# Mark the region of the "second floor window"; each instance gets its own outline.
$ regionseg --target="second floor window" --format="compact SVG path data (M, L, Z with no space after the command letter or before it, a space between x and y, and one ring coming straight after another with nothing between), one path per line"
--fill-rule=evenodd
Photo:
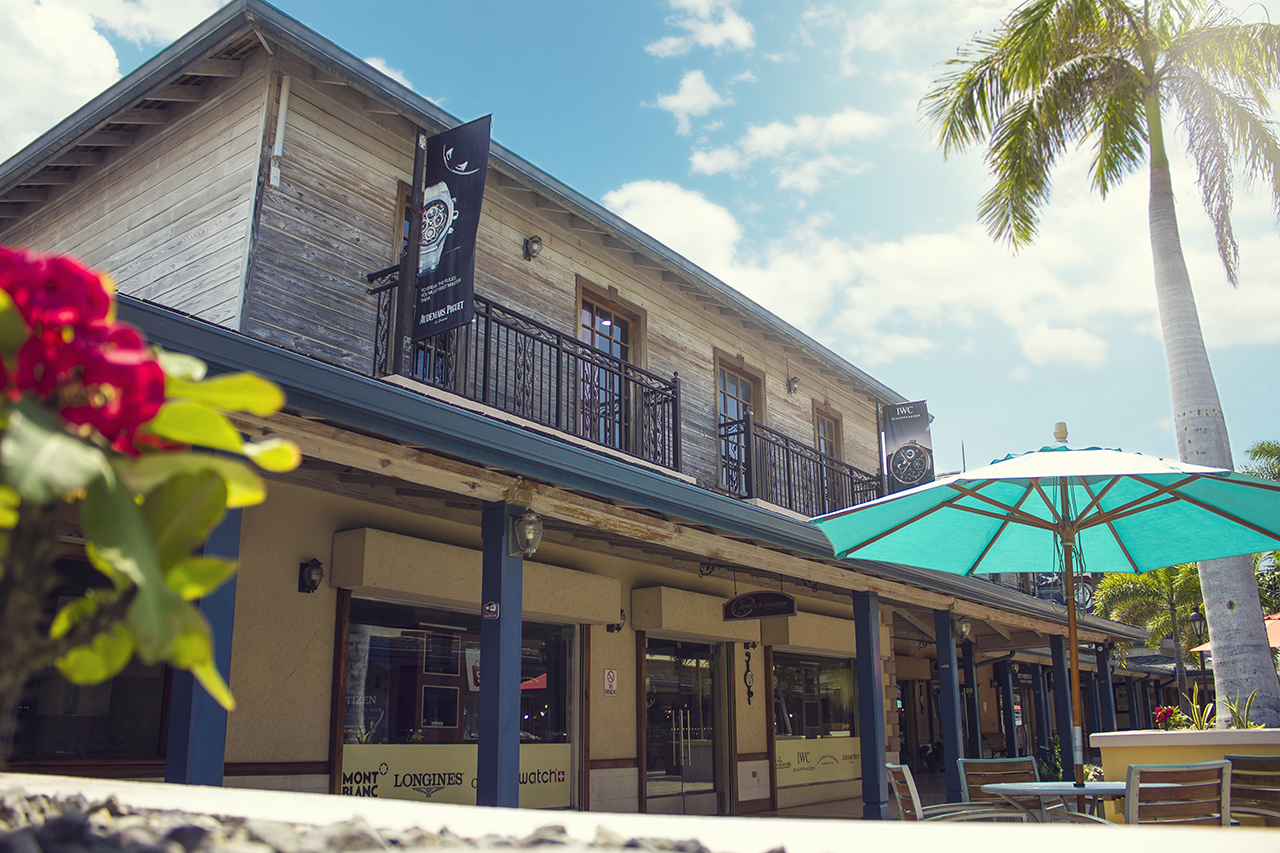
M830 416L819 413L816 417L817 450L822 454L835 459L840 459L838 431L838 423L836 419Z
M582 365L580 434L604 445L622 450L630 449L632 421L628 391L629 384L623 380L622 365L616 362L583 360ZM584 295L582 303L578 340L608 354L620 362L631 363L633 354L632 332L634 325L633 319Z
M744 421L748 410L754 410L756 402L756 382L749 376L722 365L718 369L717 391L721 446L721 485L742 494L749 487L746 481L749 437L743 422L741 427L726 429L725 425Z

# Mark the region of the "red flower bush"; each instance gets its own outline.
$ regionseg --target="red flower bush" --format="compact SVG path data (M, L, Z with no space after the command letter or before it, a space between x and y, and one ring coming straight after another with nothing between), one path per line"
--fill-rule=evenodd
M0 377L5 393L15 400L26 394L58 410L62 417L85 434L95 431L116 451L137 455L135 438L140 427L155 417L164 402L164 372L138 331L113 319L113 288L107 280L69 258L41 256L0 247L0 286L26 323L28 334L13 363L0 366Z

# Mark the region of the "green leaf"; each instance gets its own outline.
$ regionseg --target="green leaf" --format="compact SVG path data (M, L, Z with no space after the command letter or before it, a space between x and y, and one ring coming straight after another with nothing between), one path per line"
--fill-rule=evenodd
M7 292L0 291L0 354L11 357L15 355L29 337L30 333L25 321L18 310L13 304L11 298Z
M175 640L181 629L174 617L181 615L181 610L190 606L168 586L160 569L155 537L133 497L120 481L109 471L90 485L81 509L81 523L86 539L93 544L98 556L134 583L138 591L128 611L127 622L133 633L139 656L146 664L169 658Z
M194 676L212 697L229 712L235 710L236 703L226 683L221 676L212 660L189 668Z
M49 635L52 639L57 639L66 635L74 625L97 612L99 608L98 602L92 596L85 597L73 600L59 610L50 626Z
M148 493L143 504L143 515L154 534L160 569L167 573L170 568L190 556L194 550L204 542L209 532L225 515L227 492L226 486L215 471L203 471L179 473Z
M237 453L242 453L243 441L240 435L220 413L202 404L190 402L167 402L147 425L147 431L172 442L195 445Z
M295 443L284 439L276 438L257 442L245 443L243 451L253 462L263 469L274 472L285 472L295 470L301 462L301 452Z
M57 670L68 680L76 684L98 684L118 674L128 663L134 651L134 638L124 624L117 624L107 631L99 634L87 645L74 648L56 661Z
M237 565L235 561L209 557L191 557L175 565L166 572L166 581L184 600L192 601L203 597L218 587L235 573Z
M132 580L119 572L99 551L96 545L91 541L86 541L85 546L86 554L92 566L110 580L117 591L121 591L132 586Z
M268 380L250 373L234 373L221 375L198 383L188 382L178 378L173 378L166 382L166 394L171 397L195 401L226 411L244 411L259 416L266 416L279 411L285 403L284 394L278 386Z
M198 453L151 453L140 457L114 458L112 464L119 478L135 493L145 494L175 475L188 472L212 471L221 477L227 489L227 508L237 508L261 503L265 498L265 487L261 479L243 462L223 456Z
M22 399L12 411L8 428L0 439L0 466L5 480L22 499L34 503L50 503L82 489L108 469L106 457L100 449L65 432L61 419L29 399Z
M179 379L189 382L200 382L207 374L207 365L200 359L186 354L170 352L156 346L155 355L168 380Z
M17 524L18 516L18 509L22 502L16 491L6 485L0 485L0 529L11 529Z

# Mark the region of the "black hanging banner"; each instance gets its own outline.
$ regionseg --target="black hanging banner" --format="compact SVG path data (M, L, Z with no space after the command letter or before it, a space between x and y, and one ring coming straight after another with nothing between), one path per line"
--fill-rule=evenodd
M426 156L412 341L418 341L470 323L474 312L475 245L483 199L489 149L491 117L487 116L429 138L426 143Z
M884 434L888 491L892 493L915 487L933 481L935 475L929 427L929 415L924 401L888 405L884 409Z

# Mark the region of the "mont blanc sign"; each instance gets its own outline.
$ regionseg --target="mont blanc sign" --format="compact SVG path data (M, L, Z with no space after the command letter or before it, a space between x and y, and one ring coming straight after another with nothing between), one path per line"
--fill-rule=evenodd
M723 621L735 621L776 617L795 616L797 612L795 597L782 592L768 591L757 591L736 596L723 603Z

